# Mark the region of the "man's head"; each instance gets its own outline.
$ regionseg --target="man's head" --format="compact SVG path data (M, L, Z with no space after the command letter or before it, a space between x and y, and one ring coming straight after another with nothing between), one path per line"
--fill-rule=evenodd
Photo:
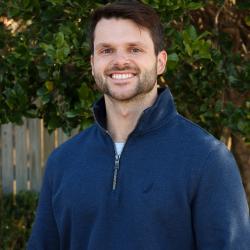
M96 10L91 17L90 30L90 43L91 53L93 54L94 49L95 31L96 26L98 22L102 19L109 19L113 18L118 19L127 19L132 21L140 27L145 28L150 32L151 38L154 44L154 49L156 55L165 48L163 28L159 17L154 9L147 5L141 3L135 0L136 1L117 1L111 4L106 5L103 7Z
M105 96L117 101L131 101L145 96L149 94L156 95L157 81L157 76L163 73L166 65L167 55L163 48L163 33L159 19L154 10L146 5L139 3L120 2L111 4L96 10L92 16L91 31L91 41L92 52L91 59L92 73L95 79L97 87Z

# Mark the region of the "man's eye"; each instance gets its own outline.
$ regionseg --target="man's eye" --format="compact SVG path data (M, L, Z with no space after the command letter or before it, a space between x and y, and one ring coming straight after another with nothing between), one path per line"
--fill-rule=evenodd
M142 51L138 48L131 48L131 52L134 53L138 53Z
M112 49L108 48L106 49L104 49L100 52L103 54L108 54L112 53Z

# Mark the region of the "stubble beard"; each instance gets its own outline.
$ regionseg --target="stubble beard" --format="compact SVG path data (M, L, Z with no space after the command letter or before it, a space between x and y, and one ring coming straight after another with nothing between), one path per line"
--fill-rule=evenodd
M140 99L152 91L155 86L157 79L157 69L156 62L151 69L141 73L141 71L137 69L137 82L133 83L135 87L128 93L118 93L112 89L108 82L108 76L103 77L101 74L97 73L94 74L96 85L98 89L102 94L106 95L112 99L119 102L132 102ZM129 70L131 68L126 67L126 70ZM125 69L121 69L119 70L123 70Z

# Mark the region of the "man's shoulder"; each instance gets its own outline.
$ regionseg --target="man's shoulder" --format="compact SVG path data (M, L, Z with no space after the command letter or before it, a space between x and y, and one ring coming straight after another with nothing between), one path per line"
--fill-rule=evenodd
M55 159L60 158L61 161L62 159L63 158L72 158L69 156L73 156L78 154L88 145L92 142L94 141L94 139L96 132L96 126L94 123L93 125L78 133L67 140L61 144L55 149L54 149L49 158L53 158Z
M91 144L96 141L97 128L94 123L92 126L80 132L60 145L52 151L47 160L46 166L45 177L56 182L61 180L61 178L71 172L73 167L74 168L80 167L84 165L86 156L90 154L95 154L91 148Z
M188 138L192 138L192 140L207 140L211 142L218 142L218 139L213 135L205 129L198 124L190 120L183 116L178 114L177 123L178 123L179 133L181 133L181 135Z
M221 141L213 135L196 123L186 118L181 115L178 115L177 121L177 125L178 137L183 146L185 147L187 151L196 151L197 154L203 154L203 156L207 155L211 152L217 150L228 151L226 145Z
M240 177L236 162L233 155L224 143L215 137L207 131L197 124L189 120L182 116L178 116L178 127L180 142L179 144L181 149L179 152L183 161L183 158L188 169L189 175L189 180L191 184L191 193L194 193L198 186L202 177L205 181L209 180L211 182L217 176L225 176L232 175L232 178L240 182Z

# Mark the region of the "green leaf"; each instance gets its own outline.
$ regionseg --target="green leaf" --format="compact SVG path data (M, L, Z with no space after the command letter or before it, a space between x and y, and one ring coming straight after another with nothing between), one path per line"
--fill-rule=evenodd
M25 9L29 8L31 3L31 1L29 0L22 0L22 4Z
M179 60L179 58L177 54L176 53L172 53L168 55L168 63L169 61L178 62Z
M248 1L237 1L237 7L241 10L249 10L250 8L250 2Z
M209 50L206 48L201 48L199 51L199 58L202 59L211 59L211 55Z
M56 52L55 51L55 47L54 49L53 45L44 43L40 43L40 46L43 50L44 48L44 50L49 57L54 58Z
M242 131L246 130L247 128L248 127L249 127L248 123L246 121L240 120L239 121L237 124L238 129Z
M43 105L44 105L50 102L50 96L48 95L43 95L42 97L41 95L41 100Z
M47 81L46 80L45 85L48 91L49 92L53 91L54 87L54 85L52 81Z
M80 114L76 111L75 110L71 111L65 112L66 117L69 118L73 118L79 115Z
M43 80L46 80L48 78L49 74L48 70L50 70L44 65L37 65L38 73L39 77Z
M223 106L223 102L221 100L217 100L219 101L216 101L215 106L215 111L217 112L221 112Z
M53 4L54 5L61 4L66 0L46 0L49 2Z
M207 31L203 32L203 33L199 35L197 39L199 40L204 38L205 37L210 36L208 35L212 35L212 33L208 31Z
M192 49L188 43L184 41L183 44L184 42L185 50L189 56L191 56L193 51L192 50Z
M40 97L48 94L48 91L44 88L39 88L36 93L38 97L39 96Z
M7 16L10 18L18 16L20 12L20 8L19 10L18 6L14 6L14 5L8 9Z
M61 32L60 32L56 34L56 38L55 39L56 43L56 47L59 48L63 47L64 45L65 40L64 39L64 34Z
M169 70L173 70L177 67L179 60L179 58L177 54L176 53L172 53L168 55L167 69Z
M47 126L49 132L53 132L56 128L60 126L60 118L54 114L49 120Z
M90 91L89 87L85 84L83 84L85 83L81 84L81 86L78 90L78 95L81 101L82 100L88 99L90 92Z
M32 118L37 118L38 114L38 111L34 109L30 109L32 110L27 110L26 115L27 117Z
M203 8L203 3L199 2L192 2L187 5L187 9L192 10L196 10L201 8L202 6Z
M193 39L193 41L197 39L197 33L195 28L193 27L195 26L190 25L186 30L191 39L192 41Z
M244 20L247 26L250 26L250 16L246 16Z

